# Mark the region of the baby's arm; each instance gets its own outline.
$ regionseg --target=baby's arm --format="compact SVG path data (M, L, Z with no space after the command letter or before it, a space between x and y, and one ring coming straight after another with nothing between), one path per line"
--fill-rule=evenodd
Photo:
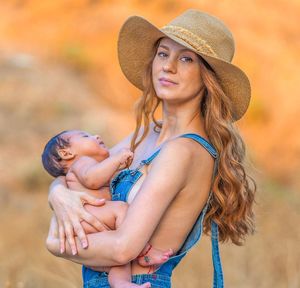
M111 196L110 189L108 184L103 186L98 189L89 189L79 182L79 180L73 172L69 171L65 177L67 186L70 189L76 191L82 191L87 193L97 198L103 198L107 200L111 200Z
M133 153L128 149L122 149L121 151L110 157L98 163L94 158L84 156L77 160L71 167L70 172L73 172L81 183L85 186L90 189L98 189L108 183L109 181L119 168L123 166L129 159L133 157Z

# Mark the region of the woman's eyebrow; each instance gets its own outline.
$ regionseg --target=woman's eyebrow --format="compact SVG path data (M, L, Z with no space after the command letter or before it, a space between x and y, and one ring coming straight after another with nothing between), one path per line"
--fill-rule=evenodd
M192 52L192 51L186 48L182 48L177 50L180 52L187 51L188 52ZM160 44L158 48L163 48L167 50L171 50L170 49L169 47L162 44L161 46Z

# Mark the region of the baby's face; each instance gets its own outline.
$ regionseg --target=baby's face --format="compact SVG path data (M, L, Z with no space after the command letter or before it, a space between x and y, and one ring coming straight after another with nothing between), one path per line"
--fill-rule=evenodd
M100 136L96 135L92 135L84 131L77 130L74 130L64 133L63 137L65 137L69 142L71 151L73 152L75 156L88 156L93 158L100 162L108 157L109 157L109 151L100 137Z

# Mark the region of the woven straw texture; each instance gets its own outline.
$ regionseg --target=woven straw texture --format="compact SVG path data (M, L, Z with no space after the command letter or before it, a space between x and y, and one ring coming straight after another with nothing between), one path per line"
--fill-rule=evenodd
M223 89L226 94L232 100L234 117L235 121L241 118L245 113L249 105L251 94L251 89L249 80L245 73L239 68L231 63L235 51L235 47L233 37L230 31L221 20L206 13L191 9L185 12L160 29L156 27L144 18L137 16L129 17L122 26L119 34L118 45L118 55L121 68L128 80L139 89L143 90L143 84L142 79L145 69L151 58L154 52L154 45L161 37L168 37L187 48L202 56L210 65L214 70Z

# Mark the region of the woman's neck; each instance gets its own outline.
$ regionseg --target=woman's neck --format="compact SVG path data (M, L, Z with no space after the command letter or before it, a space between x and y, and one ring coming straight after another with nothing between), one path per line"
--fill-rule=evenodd
M204 120L199 110L195 111L186 110L184 111L177 111L171 114L170 111L164 111L162 121L162 127L158 137L156 141L156 147L167 140L177 136L185 133L192 132L197 133L201 135L205 138L207 137L204 127Z

